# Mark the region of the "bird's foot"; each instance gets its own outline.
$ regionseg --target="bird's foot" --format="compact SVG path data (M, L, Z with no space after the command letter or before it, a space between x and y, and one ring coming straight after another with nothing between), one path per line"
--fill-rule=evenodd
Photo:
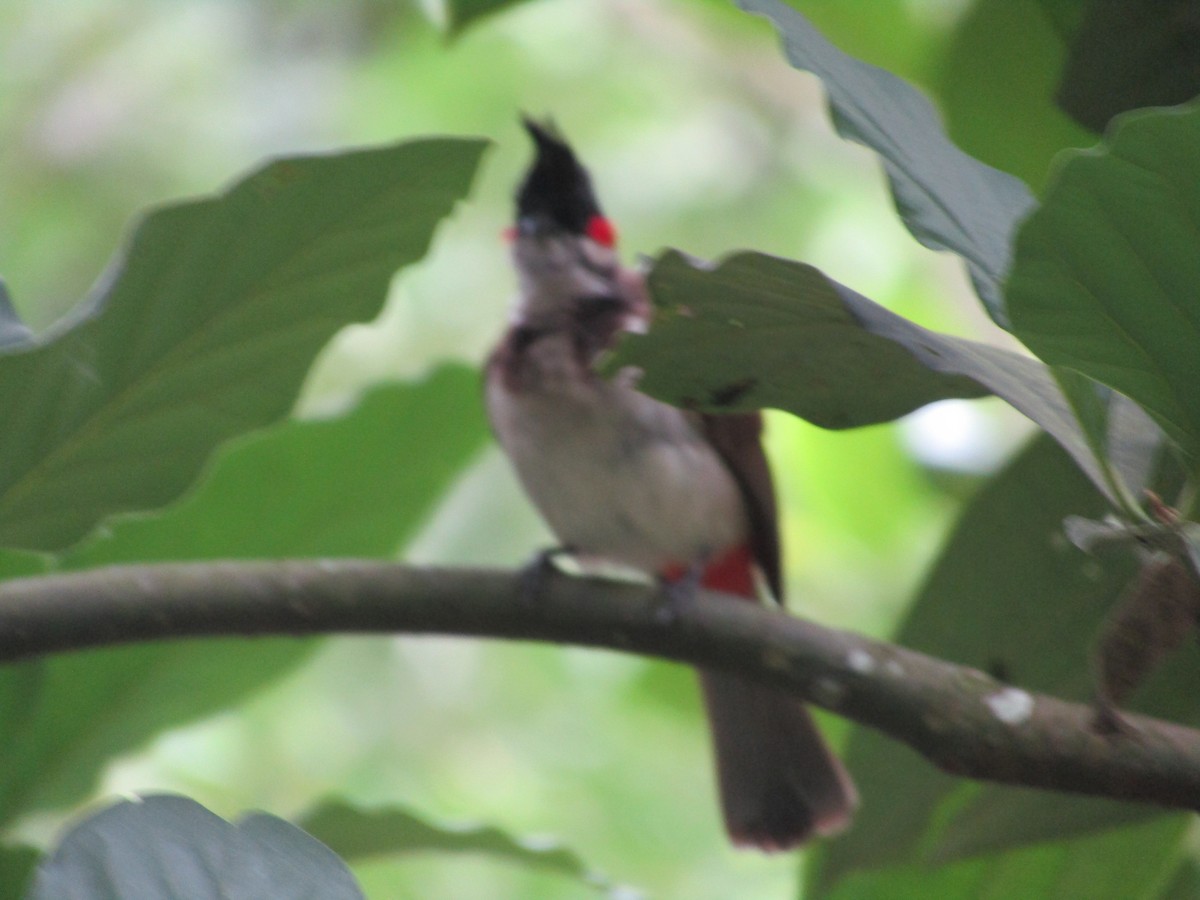
M672 566L660 576L659 581L663 602L655 614L656 621L663 625L674 625L693 602L700 588L704 570L704 563L698 562L688 566Z
M521 569L519 579L519 596L522 602L535 607L543 593L548 578L559 570L555 560L573 555L575 551L571 546L562 545L539 550Z

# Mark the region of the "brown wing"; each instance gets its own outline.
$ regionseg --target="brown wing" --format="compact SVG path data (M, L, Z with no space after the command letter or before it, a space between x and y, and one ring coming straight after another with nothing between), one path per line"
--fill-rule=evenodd
M738 413L734 414L701 414L699 418L704 435L716 450L738 483L746 504L751 530L751 549L776 600L782 605L784 601L781 571L781 557L776 504L771 470L761 442L762 416L758 413Z

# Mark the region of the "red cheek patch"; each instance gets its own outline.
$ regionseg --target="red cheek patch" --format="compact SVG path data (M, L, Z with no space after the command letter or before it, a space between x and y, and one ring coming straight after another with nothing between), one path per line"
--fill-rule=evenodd
M615 245L617 236L615 228L607 218L599 215L594 215L589 219L586 229L587 236L600 245L611 248Z

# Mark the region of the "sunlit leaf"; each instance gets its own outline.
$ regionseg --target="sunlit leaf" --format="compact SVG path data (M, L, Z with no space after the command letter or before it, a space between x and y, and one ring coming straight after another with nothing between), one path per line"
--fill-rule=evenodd
M156 508L170 501L191 483L215 446L231 436L271 423L287 412L316 353L339 328L377 315L395 269L422 256L438 223L466 191L484 145L479 141L440 139L272 163L217 197L180 204L151 213L134 232L127 249L81 312L30 349L0 357L0 545L57 550L79 539L101 519L116 512Z
M486 429L481 409L478 372L464 367L447 367L418 384L378 386L366 394L355 410L334 419L286 423L268 431L247 437L220 452L211 475L191 497L162 514L117 522L104 534L67 555L62 564L69 568L154 560L341 556L390 557L419 528L443 493L485 441Z
M484 432L479 404L477 372L448 367L421 384L378 387L353 411L334 421L292 422L245 440L223 454L213 475L190 500L158 517L118 523L111 535L93 542L63 562L69 568L133 560L322 555L389 556L425 520L449 483L479 446ZM134 750L155 734L229 706L306 660L317 642L280 640L165 643L56 657L0 670L0 820L31 808L74 802L86 794L103 765L116 755Z
M890 73L850 57L829 43L801 13L777 0L737 0L744 10L768 16L780 31L791 65L815 73L825 84L836 128L844 136L879 152L889 178L899 214L913 235L927 247L954 251L966 260L976 289L994 320L1006 324L1000 284L1009 267L1013 229L1035 204L1029 189L1020 180L980 162L956 147L945 134L937 113L925 95Z
M360 900L363 896L346 866L333 852L291 824L262 812L246 816L235 825L225 821L189 798L162 795L118 803L84 820L68 832L57 849L39 866L28 900L96 900L100 898L137 898L143 900L248 900L270 897L274 900Z

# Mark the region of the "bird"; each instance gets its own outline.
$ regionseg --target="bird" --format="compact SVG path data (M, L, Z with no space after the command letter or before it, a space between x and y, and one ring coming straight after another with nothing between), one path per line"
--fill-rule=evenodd
M772 475L761 441L761 413L707 414L675 407L642 393L628 371L606 379L596 364L627 332L643 332L651 326L652 308L643 274L619 263L616 228L601 210L589 173L554 125L522 118L535 156L515 193L515 224L507 231L518 284L509 324L485 366L484 399L492 429L525 492L565 551L583 563L618 563L658 580L671 598L701 588L736 596L742 602L783 602L780 543ZM712 737L718 790L725 828L734 846L770 851L788 850L847 828L859 800L848 771L828 747L803 702L775 688L721 670L698 671Z

